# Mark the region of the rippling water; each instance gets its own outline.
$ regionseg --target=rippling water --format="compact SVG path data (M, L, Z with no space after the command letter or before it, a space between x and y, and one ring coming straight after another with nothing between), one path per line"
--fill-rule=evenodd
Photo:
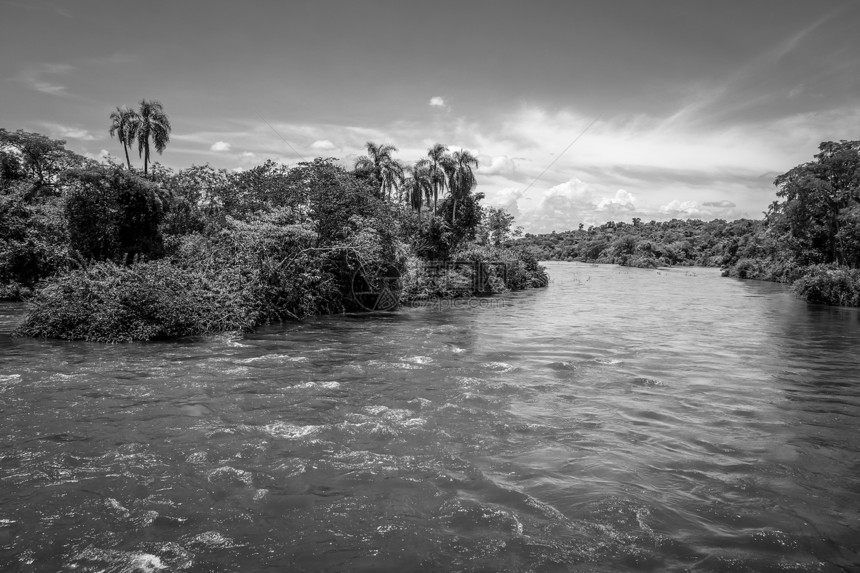
M6 571L520 571L855 571L860 561L860 312L807 305L776 284L721 279L715 269L644 270L550 262L550 287L491 299L476 308L409 309L387 314L326 317L261 330L253 334L114 346L0 337L0 570ZM0 332L20 320L20 306L0 306Z

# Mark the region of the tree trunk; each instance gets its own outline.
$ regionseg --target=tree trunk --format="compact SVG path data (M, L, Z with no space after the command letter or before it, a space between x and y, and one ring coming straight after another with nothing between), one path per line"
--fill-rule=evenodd
M144 177L147 177L148 171L147 166L148 168L149 154L149 148L148 143L145 147L144 162Z
M131 170L130 160L128 152L128 147L124 141L123 145L129 171Z

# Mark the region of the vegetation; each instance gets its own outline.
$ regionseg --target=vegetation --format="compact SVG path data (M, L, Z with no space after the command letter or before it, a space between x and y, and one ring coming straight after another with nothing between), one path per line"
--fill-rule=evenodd
M836 305L857 306L860 278L857 269L860 264L860 141L822 142L813 161L802 164L777 177L775 183L779 200L771 204L762 223L748 239L744 249L738 249L725 263L724 275L772 280L794 284L794 290L804 299L812 302Z
M729 222L722 220L705 221L697 220L677 220L643 223L635 217L632 224L611 221L601 226L560 233L537 235L527 234L518 242L528 248L541 260L563 260L614 264L645 268L655 268L659 266L720 266L728 262L732 254L744 249L747 242L761 223L745 219Z
M18 334L113 343L247 329L270 322L368 308L354 293L356 282L378 287L380 276L393 273L401 278L400 302L410 302L432 296L469 296L544 285L547 277L532 255L509 244L511 218L493 209L484 211L471 168L477 163L467 151L449 154L438 144L435 164L424 158L406 169L394 156L394 146L367 143L368 156L359 159L351 171L329 158L285 166L270 161L238 173L199 165L175 172L156 163L150 165L150 146L163 152L171 127L159 103L143 101L139 112L120 107L110 114L109 132L123 144L125 164L98 163L70 153L61 142L34 133L0 131L0 283L5 297L28 299L29 312ZM141 173L132 166L127 149L136 143L144 164ZM445 269L445 261L461 261L456 268ZM437 215L426 212L435 197Z
M144 178L148 173L148 166L150 162L150 145L154 146L156 151L161 154L169 141L169 135L171 131L171 125L161 103L154 100L141 100L137 112L125 106L116 108L110 115L109 133L112 137L116 136L123 147L128 169L132 169L127 148L134 146L135 140L138 145L139 157L143 158Z
M860 163L860 141L822 142L813 161L802 164L777 177L774 182L779 200L772 202L762 221L742 220L727 222L719 220L704 222L697 220L641 223L637 218L630 224L610 222L599 227L545 235L527 235L519 243L541 259L572 260L646 267L665 265L722 266L724 276L775 281L793 284L794 291L809 302L850 306L860 306Z

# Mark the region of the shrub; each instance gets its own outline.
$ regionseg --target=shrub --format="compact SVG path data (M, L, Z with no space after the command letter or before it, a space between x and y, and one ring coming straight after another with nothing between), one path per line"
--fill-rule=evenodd
M231 330L247 330L257 321L254 293L246 285L238 269L224 269L216 276L183 268L163 260L124 266L108 261L95 264L86 269L77 269L56 278L37 291L29 304L29 313L16 333L20 335L113 343L137 340L151 340L177 336Z
M86 259L103 260L139 255L157 257L163 255L163 242L159 227L164 215L163 206L155 185L117 166L99 166L91 169L70 171L66 175L67 189L66 212L69 228L70 248Z
M40 281L65 268L68 262L67 233L61 199L51 197L32 202L25 201L26 185L18 189L9 188L8 193L0 195L0 290L0 298L20 298Z
M795 293L808 302L814 303L843 306L860 306L860 270L824 265L817 265L808 268L803 276L798 279L792 286Z

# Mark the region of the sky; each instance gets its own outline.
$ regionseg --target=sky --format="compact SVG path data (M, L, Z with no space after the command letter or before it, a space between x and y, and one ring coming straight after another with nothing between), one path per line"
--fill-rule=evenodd
M860 0L686 0L428 1L349 0L212 2L202 1L0 0L0 128L33 131L67 141L68 148L91 157L123 157L122 146L108 135L108 115L119 105L136 106L141 99L159 99L173 126L169 146L157 160L175 169L206 163L224 169L246 169L269 159L291 164L318 156L335 157L350 167L369 141L396 145L398 159L411 164L437 142L478 155L478 188L487 204L506 208L529 233L560 231L613 221L759 217L775 198L774 177L813 157L822 141L860 138Z

